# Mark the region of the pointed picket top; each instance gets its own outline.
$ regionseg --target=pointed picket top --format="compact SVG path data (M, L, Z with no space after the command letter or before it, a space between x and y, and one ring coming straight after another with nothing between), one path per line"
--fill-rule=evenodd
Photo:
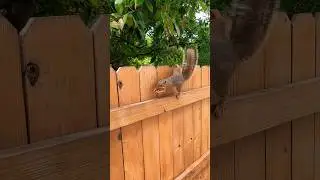
M15 33L16 33L18 32L16 28L7 20L4 16L0 15L0 25L1 29L4 28L9 30Z
M107 28L109 28L110 16L108 15L99 15L99 16L96 20L92 25L90 29L93 33L94 32L98 31L102 29L105 30Z
M98 118L98 122L103 123L107 118L108 112L105 112L110 108L108 103L110 96L108 96L110 90L108 82L109 82L109 75L107 72L108 68L110 65L110 46L109 27L108 18L102 14L93 25L90 30L92 34L93 38L94 60L96 85L97 113Z
M36 85L32 85L27 79L26 83L26 87L28 107L30 122L30 138L32 143L40 140L77 132L97 127L95 95L95 81L94 60L92 44L92 35L79 16L64 16L34 17L30 19L20 33L21 45L24 67L29 63L36 64L39 68L39 76ZM43 131L43 128L50 128L52 131ZM43 123L43 118L47 119L45 125Z
M117 77L116 72L112 67L108 68L110 69L110 105L111 107L109 108L113 108L118 107L119 103L118 98L117 81Z
M313 22L314 21L314 17L312 13L298 13L300 14L295 14L293 15L291 20L292 24L292 26L294 26L298 24L305 23Z
M0 81L3 87L0 90L0 111L2 118L0 130L1 134L0 139L0 149L9 148L22 145L27 143L27 129L25 115L25 107L24 103L23 92L21 64L20 54L19 39L17 31L9 21L4 17L0 15Z
M78 15L66 15L64 16L57 16L37 17L33 17L29 19L25 26L20 32L20 36L25 36L34 33L40 33L40 31L50 32L54 32L54 34L64 33L63 32L63 30L67 29L80 31L89 32L89 30L82 20L80 16Z
M119 99L119 105L122 106L134 103L136 103L140 102L140 86L139 73L135 67L131 66L127 66L125 67L121 67L116 71L117 75L117 83Z

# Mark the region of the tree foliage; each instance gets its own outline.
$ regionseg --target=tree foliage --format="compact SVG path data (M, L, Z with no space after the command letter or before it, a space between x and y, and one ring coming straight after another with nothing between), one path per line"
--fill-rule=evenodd
M98 14L111 14L111 63L116 67L126 65L134 65L138 66L152 63L156 65L161 64L176 64L181 62L183 54L183 48L191 46L197 46L199 50L199 64L209 64L210 49L209 24L209 20L197 20L196 15L200 10L209 14L209 9L217 8L222 10L229 4L231 0L199 0L104 0L64 0L60 1L44 0L36 0L37 12L35 16L48 16L57 15L80 14L85 23L89 25L94 21ZM304 12L320 12L320 5L319 0L282 0L281 5L282 10L286 11L290 14Z
M51 16L70 15L79 14L84 21L85 23L90 25L99 14L108 14L110 13L111 5L109 1L107 0L58 0L60 1L54 0L36 0L36 8L37 10L35 16Z
M111 19L112 34L111 38L112 46L111 52L113 66L120 66L132 63L132 60L137 58L142 59L149 58L149 63L158 64L173 64L179 62L183 57L178 55L181 54L181 48L196 46L199 36L197 32L203 33L205 31L198 28L208 29L204 24L200 27L195 14L201 11L209 12L209 1L203 0L196 1L192 0L112 0L112 10ZM207 43L209 43L209 31L207 31ZM200 37L204 37L202 33ZM207 27L210 24L206 23Z
M80 14L85 23L90 25L98 14L111 14L111 62L114 67L129 65L139 65L152 63L156 65L161 64L175 64L181 62L183 54L183 48L193 46L200 46L200 63L204 64L208 64L209 60L209 20L205 22L196 20L196 13L201 11L209 13L209 1L207 0L147 0L70 0L57 1L41 0L37 0L37 16Z

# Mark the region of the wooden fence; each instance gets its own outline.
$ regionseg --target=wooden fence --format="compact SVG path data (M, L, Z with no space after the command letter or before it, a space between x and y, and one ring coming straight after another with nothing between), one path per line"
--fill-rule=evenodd
M91 179L100 180L109 178L107 157L109 153L106 144L108 140L109 128L104 125L108 117L109 101L107 85L108 73L107 69L109 62L108 18L102 15L91 28L87 28L78 16L61 16L57 17L43 17L31 18L21 32L17 32L5 18L0 17L0 101L1 124L0 129L0 179L9 180L60 179L77 180L81 179L86 180Z
M48 17L32 18L21 32L17 32L5 19L0 17L0 77L2 84L0 91L0 110L2 117L0 129L0 177L5 180L36 179L98 179L106 179L109 175L107 157L111 151L110 171L112 179L202 179L235 180L316 180L320 179L320 115L320 77L320 15L297 14L290 21L284 13L279 13L266 44L258 54L239 68L233 79L229 94L234 97L227 102L224 117L219 120L211 120L211 131L207 123L210 117L209 110L209 67L197 67L194 75L184 88L184 93L179 101L172 97L156 99L151 93L155 81L170 74L170 67L144 67L138 70L132 67L123 67L116 71L107 72L109 62L108 19L102 15L92 27L86 28L78 16ZM111 130L111 149L106 148L106 144L109 140L109 130ZM109 106L107 102L111 102L110 123L107 123ZM208 159L212 161L213 173L209 173ZM107 79L110 74L110 89L106 88ZM212 149L208 151L209 144Z
M153 91L158 80L171 75L173 70L167 66L163 66L156 68L152 66L144 66L138 70L133 67L121 67L116 72L110 68L110 89L111 119L110 123L111 135L111 162L110 166L111 170L111 179L120 180L124 179L155 180L160 179L167 180L174 179L178 180L183 179L209 179L209 121L210 117L209 106L209 94L210 90L209 83L209 67L205 66L196 68L192 76L183 86L184 92L178 101L173 95L162 98L156 98Z
M270 35L264 47L250 60L241 65L231 82L230 95L235 96L227 102L225 113L223 119L211 121L211 143L212 179L221 180L320 180L320 120L319 116L320 106L320 14L295 14L291 20L282 11L274 21L274 26L270 31Z

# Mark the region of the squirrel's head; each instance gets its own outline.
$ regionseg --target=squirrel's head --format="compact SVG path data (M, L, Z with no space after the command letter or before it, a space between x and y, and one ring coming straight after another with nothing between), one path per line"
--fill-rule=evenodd
M167 84L167 80L166 79L162 79L158 81L158 85L166 85Z
M154 90L155 93L157 94L164 93L166 91L166 87L168 83L167 79L163 79L159 80L157 84L155 89Z

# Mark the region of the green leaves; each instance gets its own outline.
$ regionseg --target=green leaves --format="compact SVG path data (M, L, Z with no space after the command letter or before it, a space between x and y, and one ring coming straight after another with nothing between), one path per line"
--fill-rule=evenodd
M153 12L153 6L151 2L149 1L151 0L145 0L145 3L148 9L152 14Z
M111 54L113 61L118 62L121 64L125 62L129 63L134 61L141 64L141 60L151 56L151 63L159 64L164 63L176 63L181 60L181 56L177 56L176 50L172 50L172 47L183 47L188 46L193 43L207 43L207 41L196 39L199 38L205 38L209 39L205 34L199 35L201 31L197 30L204 27L198 25L195 14L202 9L206 9L209 10L207 2L209 0L199 0L197 1L191 0L113 0L115 11L111 24L113 37L111 43L112 45Z
M115 6L115 7L118 13L122 14L124 9L123 0L115 0L115 4L114 2Z
M132 27L134 24L134 18L131 13L127 13L129 14L125 14L124 19L124 23L128 25L128 27Z
M135 9L137 9L137 7L141 6L143 4L144 0L135 0Z

